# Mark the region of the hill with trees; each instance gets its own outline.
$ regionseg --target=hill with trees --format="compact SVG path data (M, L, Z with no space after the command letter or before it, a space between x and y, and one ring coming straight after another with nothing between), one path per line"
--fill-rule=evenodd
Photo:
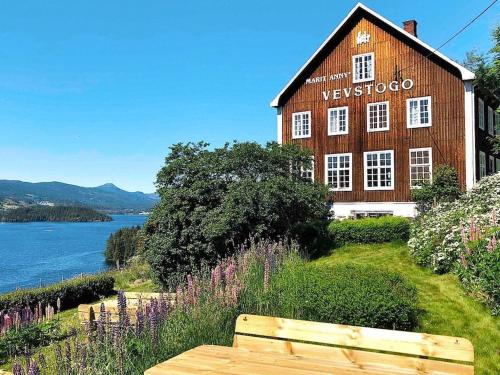
M0 222L43 222L47 221L54 222L93 222L112 221L111 217L107 215L88 208L79 207L51 206L32 206L0 211Z

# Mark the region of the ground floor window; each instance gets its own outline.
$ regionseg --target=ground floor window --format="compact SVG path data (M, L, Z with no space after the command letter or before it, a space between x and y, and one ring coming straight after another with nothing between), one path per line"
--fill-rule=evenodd
M385 151L378 151L364 152L364 184L365 190L394 190L394 173L393 150L387 150Z
M314 182L314 157L312 157L311 165L308 168L301 166L301 174L302 178L307 180L311 182Z
M479 177L480 179L487 175L486 168L486 155L484 152L480 151L479 152Z
M495 172L495 158L493 156L489 156L489 171L488 169L489 174L494 174Z
M352 153L346 153L344 154L333 154L325 155L325 181L332 191L352 191Z
M417 149L410 149L409 152L410 176L410 186L413 188L421 186L425 182L430 182L432 174L432 148L419 148Z

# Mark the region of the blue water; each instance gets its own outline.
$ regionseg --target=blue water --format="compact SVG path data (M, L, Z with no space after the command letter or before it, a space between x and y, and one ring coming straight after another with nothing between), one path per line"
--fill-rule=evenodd
M18 287L27 287L54 282L82 273L92 273L107 268L104 259L104 252L106 241L110 234L123 227L141 225L146 221L146 216L124 215L114 215L112 222L72 223L57 223L47 222L25 223L0 223L0 293L16 289Z

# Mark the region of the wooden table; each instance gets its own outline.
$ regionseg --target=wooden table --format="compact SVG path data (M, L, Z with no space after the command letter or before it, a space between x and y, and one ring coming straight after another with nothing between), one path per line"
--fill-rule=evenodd
M237 348L218 346L203 345L176 356L145 371L145 375L185 375L189 374L254 375L303 375L307 374L316 375L356 375L363 374L368 375L411 374L416 372L405 372L398 369L386 367L368 368L361 368L344 363L331 361L324 359L313 359L285 354L275 353L259 353Z

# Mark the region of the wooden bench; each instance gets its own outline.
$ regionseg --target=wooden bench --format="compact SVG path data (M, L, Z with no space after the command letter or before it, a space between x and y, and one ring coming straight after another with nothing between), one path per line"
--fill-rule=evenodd
M332 364L332 374L336 373L333 369L344 368L347 372L349 368L363 370L363 373L376 374L474 374L474 347L467 339L418 333L341 325L250 315L239 315L236 324L233 347L255 353L263 356L267 353L279 353L311 359L318 359L325 365Z
M101 305L104 302L106 313L111 312L111 322L118 322L118 310L117 299L115 298L110 300L105 300L101 302L93 304L81 304L78 308L78 314L79 318L82 323L90 321L91 322L95 321L99 316ZM127 309L131 322L135 324L137 310L139 306L139 302L141 299L144 306L151 298L160 300L161 293L139 292L125 292L124 294L127 301ZM165 293L164 296L166 297L170 304L172 304L175 298L175 294L171 293Z

